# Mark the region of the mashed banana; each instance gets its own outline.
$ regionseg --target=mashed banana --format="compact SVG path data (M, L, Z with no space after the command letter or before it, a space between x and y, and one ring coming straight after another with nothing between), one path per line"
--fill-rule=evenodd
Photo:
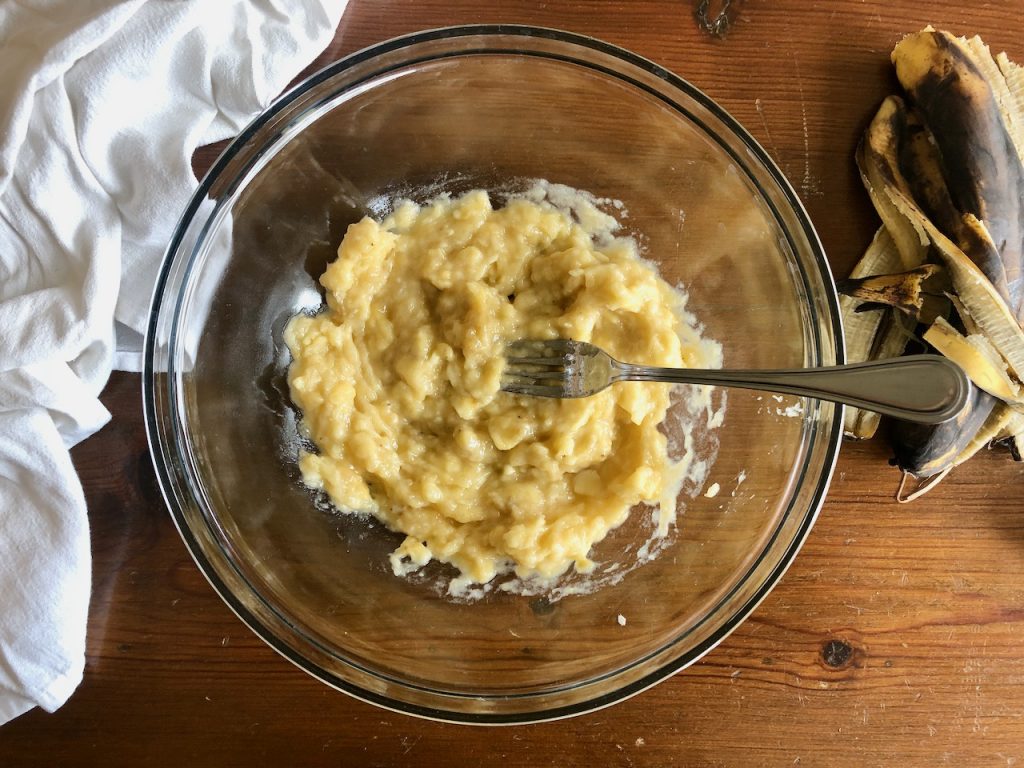
M340 510L369 513L407 537L391 558L396 574L436 559L455 565L466 581L482 583L511 567L519 577L555 577L573 566L582 573L591 569L590 548L626 519L632 505L668 498L673 515L675 475L660 427L670 403L668 385L621 383L593 397L573 401L532 398L499 392L505 344L519 338L571 338L593 342L620 359L661 366L707 366L708 347L683 320L681 297L639 258L634 241L610 236L616 221L589 204L578 204L569 212L536 195L514 199L495 211L484 191L474 191L455 199L440 198L422 207L406 201L380 224L368 217L349 227L335 260L319 280L326 290L327 308L317 316L296 315L286 328L285 339L294 359L288 373L292 398L303 414L302 429L320 452L300 455L300 467L306 485L323 490Z

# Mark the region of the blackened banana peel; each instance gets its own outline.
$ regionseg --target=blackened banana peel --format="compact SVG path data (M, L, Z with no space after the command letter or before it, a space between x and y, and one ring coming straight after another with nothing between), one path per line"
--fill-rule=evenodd
M846 284L855 295L841 297L850 362L901 354L910 344L925 345L959 363L978 387L968 409L956 420L932 428L895 422L890 432L900 469L918 478L939 478L990 442L1007 441L1015 459L1024 451L1024 334L1024 272L1024 70L1002 54L993 57L980 38L964 39L929 28L902 39L891 55L904 94L885 99L868 128L856 154L862 178L883 226ZM921 314L921 266L938 265L947 277L949 303L926 315ZM871 438L879 421L874 415L848 410L845 425L848 436Z

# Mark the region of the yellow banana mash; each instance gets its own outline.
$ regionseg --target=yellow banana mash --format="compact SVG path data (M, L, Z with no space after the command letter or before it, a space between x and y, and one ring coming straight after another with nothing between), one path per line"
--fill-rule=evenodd
M302 430L319 451L302 453L299 464L306 485L325 492L340 511L370 514L407 538L391 557L394 570L401 574L436 559L456 566L465 581L483 583L511 569L521 578L552 578L570 569L588 572L590 548L625 520L632 505L668 498L674 516L674 473L660 425L670 404L667 384L620 383L588 399L558 400L511 395L500 391L504 346L517 338L570 338L593 342L621 360L663 366L712 366L718 345L708 345L684 319L681 296L640 259L633 239L613 237L616 221L587 201L568 210L537 194L514 198L495 210L485 191L474 191L457 198L441 197L421 207L406 200L380 223L368 217L350 226L334 260L321 277L328 305L316 316L298 315L287 326L285 339L293 357L288 378L293 401L302 411Z

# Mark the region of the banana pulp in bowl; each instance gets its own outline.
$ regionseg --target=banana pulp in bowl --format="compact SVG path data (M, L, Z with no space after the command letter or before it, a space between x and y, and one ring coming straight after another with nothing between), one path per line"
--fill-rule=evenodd
M697 659L733 630L785 572L820 508L838 449L841 426L836 408L818 401L682 387L638 398L648 385L616 385L588 406L552 402L534 409L530 429L596 435L595 450L613 464L575 473L570 488L556 471L524 470L497 493L463 497L467 478L427 488L424 477L444 478L445 456L463 455L455 469L474 472L521 446L541 443L508 419L520 407L496 391L496 368L465 364L468 339L451 320L477 310L481 324L507 319L508 332L571 335L584 331L584 305L575 316L558 299L568 294L574 268L581 285L592 285L593 338L628 361L630 351L664 349L666 357L632 362L709 362L737 368L829 365L843 361L836 298L820 245L792 189L748 134L695 88L650 62L600 42L546 29L472 26L407 36L352 55L290 90L236 139L212 168L175 233L155 296L144 378L147 424L159 480L184 541L221 596L254 631L297 666L352 695L393 709L446 720L501 723L555 718L592 710L644 689ZM551 240L563 250L580 227L578 258L545 284L540 268L503 296L502 269L512 274L513 251L479 250L483 270L465 252L470 244L442 253L433 266L427 249L404 261L425 296L397 301L376 283L370 261L373 246L346 263L366 273L342 275L330 266L346 233L404 236L432 206L462 205L485 237L487 216L505 216L524 200L546 213L530 226L558 229ZM427 529L408 527L406 536L375 500L384 492L339 471L330 476L310 440L318 429L353 444L337 449L348 471L364 456L373 476L398 478L395 493L422 505L450 503L466 519L449 521L449 533L486 514L487 503L525 520L555 520L588 495L609 509L638 501L628 514L597 515L603 522L562 550L533 547L525 526L463 543L465 552ZM365 312L378 331L402 335L402 343L373 345L370 354L336 343L358 376L337 376L332 390L342 403L378 369L385 409L360 427L317 424L312 400L297 408L301 341L331 335L314 327L333 275L342 318ZM665 409L647 425L680 475L619 492L635 473L612 471L628 462L629 450L600 446L601 426L621 412L643 424L647 407ZM601 328L600 260L622 252L623 271L649 274L651 312L632 311L654 325ZM402 452L398 438L411 417L440 441ZM468 382L459 392L467 399L436 404L428 390L438 380ZM362 497L367 514L343 514L328 502ZM587 231L587 214L610 217L619 227ZM402 377L402 355L422 346ZM444 377L413 367L434 360ZM391 310L390 331L372 317ZM564 200L580 190L590 208ZM659 504L653 497L671 487L674 498ZM450 300L452 315L433 317Z

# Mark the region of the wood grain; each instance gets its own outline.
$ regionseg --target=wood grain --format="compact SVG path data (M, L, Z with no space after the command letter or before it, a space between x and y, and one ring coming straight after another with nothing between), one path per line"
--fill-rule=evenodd
M73 452L89 502L95 560L85 682L66 706L53 715L36 710L0 729L0 765L393 765L510 766L675 765L728 766L1013 765L1024 759L1024 660L1018 639L1024 628L1024 468L999 451L985 452L912 507L891 501L896 479L884 443L846 444L821 519L788 574L752 617L698 665L628 701L589 716L538 726L485 729L434 724L373 708L326 688L279 658L232 615L194 566L164 509L147 454L137 376L117 374L103 395L114 422ZM481 0L352 0L336 39L318 63L395 35L448 24L502 21L566 28L630 48L688 78L731 111L775 157L808 206L837 273L846 273L877 226L853 166L854 145L877 104L894 86L886 55L902 34L932 23L958 33L977 33L1019 61L1024 59L1024 26L1018 1L980 4L866 0L733 2L734 21L723 40L698 30L692 4L678 0L497 3ZM218 148L197 152L196 169L207 168Z

